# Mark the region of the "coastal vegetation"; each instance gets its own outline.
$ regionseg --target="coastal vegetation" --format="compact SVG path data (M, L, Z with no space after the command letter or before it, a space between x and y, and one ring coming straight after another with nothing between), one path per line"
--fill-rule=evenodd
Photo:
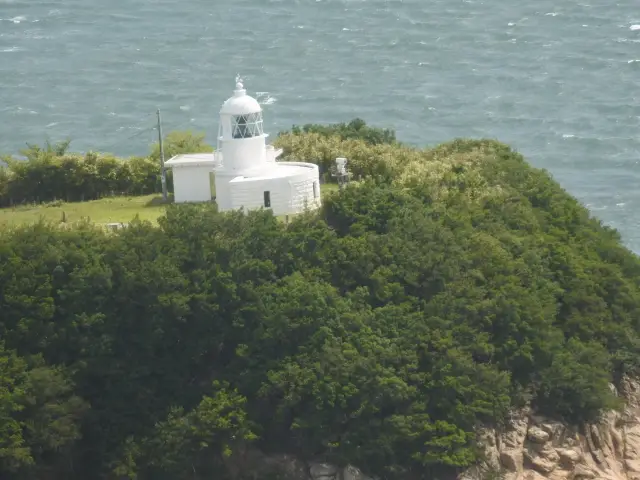
M89 152L82 154L68 152L70 141L65 141L53 144L47 141L44 147L29 143L18 156L6 155L0 157L0 207L55 202L59 201L72 202L95 200L105 197L143 195L161 192L160 165L159 147L154 145L149 155L126 158L121 158L105 153ZM172 132L165 138L165 155L167 159L176 154L189 152L195 153L213 150L204 141L204 135L187 132ZM171 172L168 171L168 185L172 186Z
M538 411L578 425L619 404L608 385L637 372L640 355L640 260L622 245L619 234L596 219L544 171L530 167L519 153L496 141L459 139L431 148L419 149L398 143L393 134L358 123L294 128L275 139L285 158L315 161L330 175L333 159L344 155L358 181L323 198L323 208L283 224L266 211L217 213L215 205L168 205L156 224L138 219L111 235L85 222L64 231L46 222L3 228L0 233L0 475L9 479L177 479L238 478L228 467L235 455L251 446L267 452L353 465L386 479L446 477L478 461L475 431L479 425L501 426L512 408L529 403ZM66 149L46 148L31 155L54 175L67 157ZM154 191L158 175L151 168L129 193ZM10 161L4 186L15 182L20 168ZM115 161L116 171L135 171ZM62 186L49 196L64 198Z
M24 204L11 207L0 208L0 228L35 223L42 221L49 223L71 224L79 222L87 222L99 224L118 223L127 223L137 217L141 220L146 220L155 224L160 216L164 214L166 206L161 195L157 194L149 195L127 196L110 196L99 199L82 202L67 202L59 200L36 204Z

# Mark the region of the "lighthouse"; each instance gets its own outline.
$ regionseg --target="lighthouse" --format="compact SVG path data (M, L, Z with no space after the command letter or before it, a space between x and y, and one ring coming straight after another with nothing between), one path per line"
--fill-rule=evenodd
M277 158L283 151L267 144L268 135L264 133L263 111L257 100L248 94L241 79L236 77L236 84L232 96L225 101L220 109L216 151L211 154L193 154L179 155L166 162L166 166L174 170L174 197L176 203L212 200L212 195L218 205L219 212L240 209L246 211L259 208L271 209L275 215L285 215L299 213L307 209L314 209L320 207L319 167L313 163L299 162L278 162ZM214 189L209 188L210 184L214 185Z

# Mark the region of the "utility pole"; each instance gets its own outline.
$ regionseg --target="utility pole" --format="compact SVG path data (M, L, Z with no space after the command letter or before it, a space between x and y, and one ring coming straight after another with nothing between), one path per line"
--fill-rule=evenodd
M166 202L168 198L166 177L165 160L163 144L163 140L162 127L161 122L160 109L157 109L157 116L159 143L160 154L161 168L161 179L163 200Z

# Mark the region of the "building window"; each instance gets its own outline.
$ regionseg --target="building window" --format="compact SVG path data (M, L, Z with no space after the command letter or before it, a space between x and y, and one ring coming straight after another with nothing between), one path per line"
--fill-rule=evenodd
M243 138L247 138L247 119L245 115L242 115L234 117L233 132L233 138L236 139Z
M263 135L263 120L261 112L242 115L239 115L232 117L232 137L235 139L250 138Z
M266 208L270 208L271 206L271 204L270 191L264 191L264 207Z
M313 193L314 199L317 199L318 195L317 181L316 183L314 180L313 185Z

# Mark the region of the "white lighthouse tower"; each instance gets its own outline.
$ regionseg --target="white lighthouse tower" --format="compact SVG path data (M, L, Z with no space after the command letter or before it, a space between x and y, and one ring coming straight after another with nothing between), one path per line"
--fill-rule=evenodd
M221 107L219 128L216 151L212 154L196 154L180 155L165 163L174 170L174 192L176 202L201 201L211 200L211 193L205 194L204 183L209 181L210 171L215 175L215 200L220 211L262 208L271 209L275 215L282 215L300 213L307 208L314 209L320 206L319 168L316 164L297 162L277 162L276 158L283 152L266 143L268 135L264 133L262 108L254 98L248 95L240 78L236 78L236 85L233 94ZM192 192L200 192L197 196Z
M230 182L240 176L255 174L264 169L267 159L267 150L266 139L268 135L264 133L263 124L262 108L255 98L248 95L240 78L236 76L236 86L232 96L224 102L221 109L215 158L218 166L215 177L216 197L219 210L228 210L233 208Z

